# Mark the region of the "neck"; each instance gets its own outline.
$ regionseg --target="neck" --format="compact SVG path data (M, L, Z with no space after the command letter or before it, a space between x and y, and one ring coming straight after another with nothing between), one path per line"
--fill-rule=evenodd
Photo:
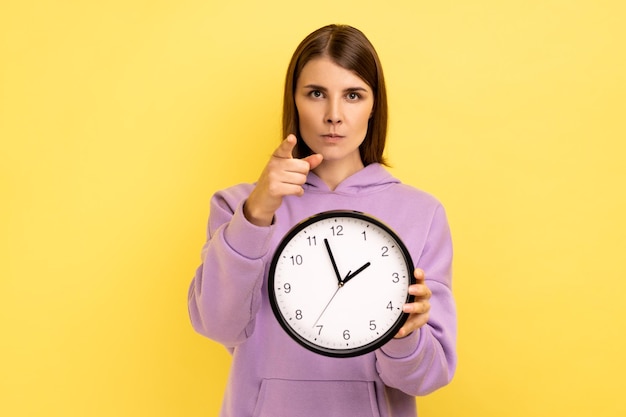
M329 188L333 192L340 183L363 168L365 167L360 159L358 161L352 164L346 164L345 161L331 161L325 160L316 168L313 171Z

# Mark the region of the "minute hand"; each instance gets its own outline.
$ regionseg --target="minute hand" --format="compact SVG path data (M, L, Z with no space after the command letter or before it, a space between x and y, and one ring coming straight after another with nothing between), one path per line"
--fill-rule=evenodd
M325 237L324 242L330 259L339 285L341 286L342 282L338 268L329 244L327 239Z
M343 279L342 284L343 285L344 285L350 280L360 273L372 264L369 262L368 262L362 266L354 272L348 272L347 276Z

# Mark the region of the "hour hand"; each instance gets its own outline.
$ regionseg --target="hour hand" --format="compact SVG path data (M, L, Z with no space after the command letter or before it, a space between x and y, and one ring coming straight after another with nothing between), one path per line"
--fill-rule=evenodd
M371 265L371 264L372 263L368 262L362 266L354 272L352 272L350 271L342 282L344 285L350 280Z
M341 286L344 283L341 278L340 274L333 255L329 244L327 239L325 237L324 242L328 253L335 273L338 282Z

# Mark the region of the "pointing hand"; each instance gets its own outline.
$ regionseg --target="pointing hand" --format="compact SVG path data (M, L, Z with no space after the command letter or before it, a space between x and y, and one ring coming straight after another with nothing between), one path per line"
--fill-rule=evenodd
M253 190L249 196L244 206L244 214L251 223L260 226L267 226L271 225L275 213L282 203L283 197L291 195L300 196L304 193L303 185L310 170L315 169L322 161L322 155L314 154L302 159L293 158L292 152L297 142L295 135L290 134L278 147L273 153L264 169Z

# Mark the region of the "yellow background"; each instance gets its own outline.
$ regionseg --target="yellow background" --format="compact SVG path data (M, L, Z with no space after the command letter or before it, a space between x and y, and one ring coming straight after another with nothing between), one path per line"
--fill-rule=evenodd
M387 1L243 2L185 0L33 1L1 0L0 15L0 416L212 416L218 413L230 360L223 347L194 333L187 318L186 291L199 260L211 193L234 183L254 181L280 137L282 83L287 63L298 42L311 31L330 22L348 23L363 29L379 51L388 81L391 115L389 155L396 176L439 197L447 208L455 242L455 289L459 310L459 369L453 384L418 401L422 416L623 416L626 339L626 157L625 7L621 1Z

